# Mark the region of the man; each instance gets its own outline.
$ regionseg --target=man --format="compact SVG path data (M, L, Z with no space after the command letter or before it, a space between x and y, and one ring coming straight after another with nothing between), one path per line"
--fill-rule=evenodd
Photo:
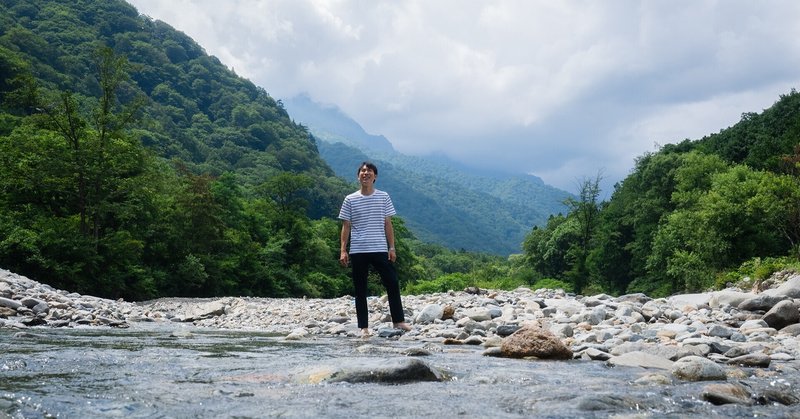
M374 185L378 174L378 169L373 163L363 162L356 173L360 186L359 190L346 196L342 205L338 218L343 221L340 239L340 264L345 267L350 263L352 267L352 276L355 289L355 302L358 326L364 336L369 336L367 294L367 282L370 265L379 273L383 285L387 292L390 311L394 327L406 331L412 330L410 326L405 322L397 276L393 263L396 259L396 253L393 228L391 217L396 214L390 197L386 192L376 189ZM350 245L348 254L348 240Z

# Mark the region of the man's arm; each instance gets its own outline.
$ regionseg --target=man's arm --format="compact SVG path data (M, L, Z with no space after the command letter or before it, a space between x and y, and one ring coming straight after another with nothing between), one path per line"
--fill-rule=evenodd
M350 235L351 223L347 220L343 220L341 233L340 236L340 256L339 260L341 265L345 268L348 264L348 256L347 247Z
M394 262L396 259L395 241L394 237L393 226L390 216L387 216L384 223L385 233L387 241L389 248L388 253L390 261Z

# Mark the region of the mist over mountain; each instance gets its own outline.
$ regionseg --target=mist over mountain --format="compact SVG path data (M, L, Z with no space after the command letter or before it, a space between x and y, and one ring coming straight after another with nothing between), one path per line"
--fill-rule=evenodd
M550 215L566 212L565 199L571 197L570 193L545 184L541 179L532 175L494 172L473 168L454 161L442 154L427 156L410 156L397 152L385 136L369 134L356 122L335 106L316 103L306 94L281 101L295 122L306 126L318 141L319 153L337 175L348 181L354 181L357 166L364 160L375 161L379 168L378 188L391 193L398 212L418 238L451 248L500 254L519 253L524 236L535 226L543 226Z

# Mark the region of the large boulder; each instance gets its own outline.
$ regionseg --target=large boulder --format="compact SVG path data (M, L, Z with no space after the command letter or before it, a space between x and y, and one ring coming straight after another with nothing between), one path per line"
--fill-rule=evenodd
M538 327L528 326L524 326L509 336L504 339L501 345L501 353L503 357L514 358L523 358L534 357L540 359L555 359L560 360L571 359L573 355L572 351L558 338L554 334L547 330Z
M773 296L786 296L792 298L800 298L800 274L795 274L790 277L784 282L776 288L765 290L762 294Z
M672 374L680 379L690 381L703 381L726 380L726 376L724 368L713 361L699 356L689 356L680 359L673 364L672 369Z
M787 326L798 323L800 322L800 304L797 303L791 300L782 300L773 307L764 315L763 319L769 327L776 329L781 329Z
M743 301L756 297L756 295L752 293L748 293L732 290L721 290L713 293L709 301L709 306L713 308L718 308L726 306L738 307Z
M436 320L442 319L444 313L444 309L441 305L437 304L429 304L422 309L417 315L414 320L414 323L421 324L427 324L432 323Z
M756 311L765 311L769 310L780 302L787 299L788 297L781 295L772 295L762 294L742 301L738 306L739 310Z
M393 358L389 359L375 358L357 358L353 359L339 359L335 365L322 365L296 372L293 376L293 382L304 384L315 384L325 382L373 383L397 384L430 381L444 381L445 377L441 372L416 358Z

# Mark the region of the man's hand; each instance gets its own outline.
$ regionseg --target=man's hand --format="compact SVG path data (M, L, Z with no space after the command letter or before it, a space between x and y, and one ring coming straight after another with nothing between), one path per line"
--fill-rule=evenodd
M342 251L340 254L339 262L342 267L347 267L349 262L349 257L347 252L346 251Z

